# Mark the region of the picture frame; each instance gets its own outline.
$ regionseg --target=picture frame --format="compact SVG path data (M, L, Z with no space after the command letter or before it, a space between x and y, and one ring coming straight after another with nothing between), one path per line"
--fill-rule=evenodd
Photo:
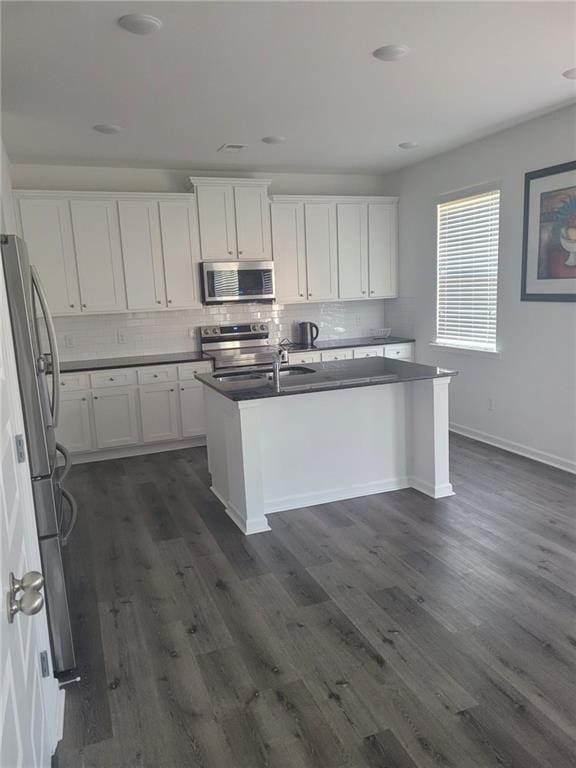
M521 290L521 301L536 301L571 302L576 301L576 160L525 173Z

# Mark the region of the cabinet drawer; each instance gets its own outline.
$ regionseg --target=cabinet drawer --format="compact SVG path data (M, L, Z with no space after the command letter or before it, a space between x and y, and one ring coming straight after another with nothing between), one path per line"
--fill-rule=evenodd
M85 390L89 388L88 379L88 375L85 373L68 373L60 375L60 386L61 392L69 392Z
M177 381L177 366L163 366L161 367L146 367L138 370L138 380L140 384L160 383L173 381Z
M198 362L182 364L178 366L178 373L180 381L195 380L195 373L209 373L212 369L212 363L208 361L201 361L203 362Z
M383 356L383 346L375 346L373 347L367 347L355 348L353 351L353 355L354 359L364 358L371 357L379 356Z
M352 350L346 349L337 349L339 350L325 351L321 353L321 361L325 362L343 360L347 360L352 359L353 355Z
M135 384L137 380L136 369L113 369L90 374L92 388L114 387Z
M413 346L410 342L406 344L400 344L386 345L384 348L384 357L408 360L413 360Z
M301 352L299 353L293 353L289 354L289 363L293 365L294 364L302 364L317 363L321 362L321 352Z

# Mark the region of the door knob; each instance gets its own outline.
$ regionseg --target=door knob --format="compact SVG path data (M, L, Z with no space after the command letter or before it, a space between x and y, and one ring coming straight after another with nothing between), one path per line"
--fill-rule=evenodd
M19 612L29 616L34 615L40 611L44 604L44 598L40 591L44 585L44 579L41 573L34 571L29 571L20 579L16 578L13 573L10 573L9 580L9 590L7 594L7 610L9 623L13 623L15 615Z

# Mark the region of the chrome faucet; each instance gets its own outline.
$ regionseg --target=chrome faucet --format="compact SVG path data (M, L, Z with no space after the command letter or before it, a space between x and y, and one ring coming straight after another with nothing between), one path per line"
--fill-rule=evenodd
M284 349L281 347L279 347L275 354L273 361L273 368L272 375L273 387L275 392L280 392L280 370L284 355Z

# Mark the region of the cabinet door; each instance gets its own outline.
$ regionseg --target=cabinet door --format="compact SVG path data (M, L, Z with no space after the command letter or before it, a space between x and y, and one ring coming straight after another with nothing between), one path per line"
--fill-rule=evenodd
M70 202L82 307L83 311L97 311L102 312L125 309L126 301L123 277L122 258L116 205L115 201L79 199Z
M308 295L308 299L313 301L322 300L329 300L338 298L335 206L331 203L305 203L305 226L306 248Z
M203 392L203 386L196 383L180 383L180 397L181 431L183 437L189 437L206 434L205 414Z
M237 254L239 259L269 260L271 255L270 212L266 187L249 187L239 186L234 188L235 215L237 242Z
M353 350L339 349L337 350L325 351L321 353L321 361L324 362L337 361L344 360L348 360L353 358Z
M381 347L365 347L355 348L353 351L353 355L354 359L373 357L384 357L384 348L380 346Z
M397 264L398 260L397 245L397 205L388 203L377 203L368 205L369 293L370 297L397 297L398 291Z
M159 204L167 299L167 305L172 308L201 307L199 276L200 249L197 214L194 204L183 201L161 201Z
M139 435L136 404L137 387L110 387L112 388L99 390L93 396L93 404L96 439L97 448L111 448L134 444L140 441Z
M321 363L321 352L295 352L289 354L289 365L300 364L304 364Z
M338 270L339 294L340 298L366 298L368 294L368 239L367 208L366 204L347 203L337 205Z
M128 309L138 310L159 308L166 305L166 295L164 281L162 251L158 205L156 201L136 200L118 201L119 220Z
M56 432L58 441L64 445L72 453L91 451L94 447L90 409L90 396L87 390L68 394L61 394L59 423Z
M384 346L384 357L413 361L414 357L414 345L411 343L407 343L403 344L392 344Z
M213 185L200 185L196 187L201 248L201 255L203 260L219 260L226 261L237 256L233 190L231 186Z
M80 299L68 200L61 199L31 199L23 198L19 200L23 235L26 242L31 264L37 266L51 311L55 314L80 313Z
M179 439L179 432L177 398L177 382L168 384L158 384L144 385L140 387L140 408L142 428L142 436L145 443Z
M307 300L305 239L304 234L304 210L302 204L296 203L271 203L271 212L274 268L276 288L276 294L278 302L297 303Z

